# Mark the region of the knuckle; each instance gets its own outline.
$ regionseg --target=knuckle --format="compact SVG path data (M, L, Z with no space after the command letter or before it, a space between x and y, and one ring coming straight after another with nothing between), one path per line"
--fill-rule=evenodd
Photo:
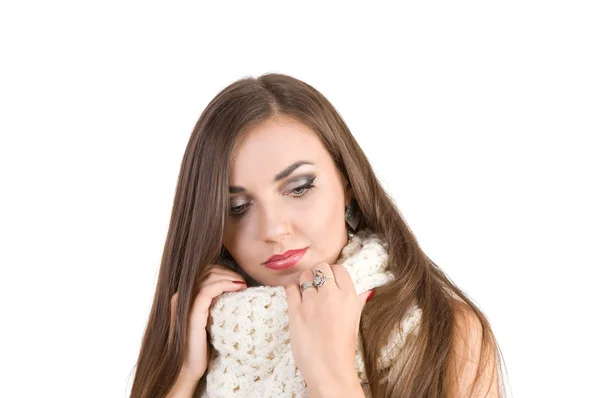
M202 300L208 297L207 289L206 288L202 288L198 293L196 299L198 300Z
M301 274L301 278L307 278L312 277L313 273L313 270L303 270Z
M206 282L209 281L213 280L215 278L216 274L215 274L211 272L207 274L203 280Z
M318 268L325 268L329 267L329 264L325 261L320 261L314 265L311 271L311 272Z

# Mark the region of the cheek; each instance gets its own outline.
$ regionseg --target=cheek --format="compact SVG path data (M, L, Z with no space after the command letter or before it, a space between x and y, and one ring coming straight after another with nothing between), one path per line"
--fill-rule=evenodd
M341 196L340 192L334 189L325 190L312 204L311 211L311 219L322 227L330 228L339 223L341 217L343 217L343 196Z
M244 252L247 255L253 252L250 244L249 246L250 238L245 238L243 233L236 233L231 242L231 246L237 256L240 257Z
M240 233L238 228L231 225L226 227L223 237L223 244L227 249L235 258L239 258L239 254L245 252L244 243L247 240L243 238L243 234Z
M330 201L319 201L311 210L309 216L304 215L303 219L305 223L309 223L313 228L317 228L320 230L327 230L332 227L336 220L336 208L335 204Z
M331 191L320 196L310 209L308 216L305 214L300 221L304 231L310 238L313 244L318 248L318 252L322 255L330 254L328 252L335 249L338 245L340 240L340 236L345 236L343 197L339 197L339 192L335 191Z

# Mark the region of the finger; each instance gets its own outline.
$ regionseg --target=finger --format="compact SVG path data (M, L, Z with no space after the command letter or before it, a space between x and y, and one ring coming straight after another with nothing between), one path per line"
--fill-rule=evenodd
M290 283L285 287L286 297L288 308L288 310L295 311L299 306L302 300L300 289L299 285L295 283Z
M218 271L231 272L235 274L238 274L234 270L227 266L222 264L215 264L210 266L206 269L209 271Z
M323 273L319 273L325 280L323 285L317 288L320 290L328 291L335 287L338 288L334 273L333 273L332 269L328 263L324 261L320 261L322 262L317 263L313 269L313 278L315 278L314 271L318 269Z
M220 264L209 264L198 274L197 278L199 281L206 278L212 273L229 273L238 275L232 269L224 265Z
M242 281L232 280L224 278L216 278L210 281L208 279L202 286L196 294L196 298L200 293L208 294L211 298L211 299L227 291L237 291L237 287L244 289L248 286Z
M360 312L362 312L362 310L368 301L372 298L375 293L374 289L370 290L369 290L362 293L358 296L359 300L360 308Z
M302 301L309 300L318 294L317 288L312 286L308 287L303 291L301 289L302 284L305 282L313 281L314 278L312 270L305 270L300 274L298 286L299 292L301 292L301 297Z
M225 275L238 277L242 277L242 276L234 271L228 270L215 269L210 271L210 274Z
M343 265L338 264L334 264L330 267L333 273L338 287L342 290L346 291L355 289L354 284L348 271Z
M355 334L358 335L360 328L360 320L362 316L362 312L367 302L372 298L375 293L374 289L363 292L358 296L359 306L358 312L359 316L357 319L357 323L355 325Z
M209 283L212 283L218 280L227 280L244 282L245 284L245 281L242 276L241 276L237 274L224 274L213 272L201 281L200 282L200 286L205 285Z
M208 284L213 283L218 280L229 280L239 282L241 282L246 285L244 278L240 275L234 272L230 274L231 273L220 273L220 271L216 271L212 270L201 278L199 279L194 292L195 296L199 292L201 288Z
M193 305L193 312L203 314L202 319L205 318L214 299L218 296L226 292L231 292L243 290L247 287L242 284L237 284L232 281L222 279L204 286L196 296ZM205 328L206 324L203 325Z

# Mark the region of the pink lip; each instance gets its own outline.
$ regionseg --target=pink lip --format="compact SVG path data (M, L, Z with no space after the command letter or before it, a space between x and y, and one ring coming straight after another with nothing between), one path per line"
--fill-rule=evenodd
M292 267L297 264L300 259L301 259L307 250L305 247L304 249L285 252L282 256L272 256L265 264L266 267L273 270L281 270L286 269ZM274 260L270 260L274 258Z

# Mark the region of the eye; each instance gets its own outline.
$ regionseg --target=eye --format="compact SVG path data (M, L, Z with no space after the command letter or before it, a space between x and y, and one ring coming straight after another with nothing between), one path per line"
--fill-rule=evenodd
M239 216L244 213L243 212L245 209L246 204L242 204L244 205L241 205L233 207L230 208L230 214L233 216Z
M306 195L306 193L315 186L311 184L307 184L302 186L294 188L290 192L294 193L293 197L297 198L301 198Z
M282 194L287 196L291 192L291 197L297 199L303 199L307 194L311 190L316 187L312 183L316 177L314 176L309 179L307 183L298 187L292 189L286 193ZM246 203L238 206L230 207L230 215L235 218L239 218L243 216L245 212L246 208L251 202L250 203Z
M295 188L294 188L289 191L292 195L291 195L293 198L300 199L304 198L307 193L312 189L316 187L312 184L316 178L316 176L311 176L307 178L302 179L304 180L304 184ZM283 194L288 196L288 193Z
M308 192L309 191L315 187L312 183L314 180L314 178L307 183L298 187L294 188L288 191L292 193L292 198L299 199L301 199L305 197Z

